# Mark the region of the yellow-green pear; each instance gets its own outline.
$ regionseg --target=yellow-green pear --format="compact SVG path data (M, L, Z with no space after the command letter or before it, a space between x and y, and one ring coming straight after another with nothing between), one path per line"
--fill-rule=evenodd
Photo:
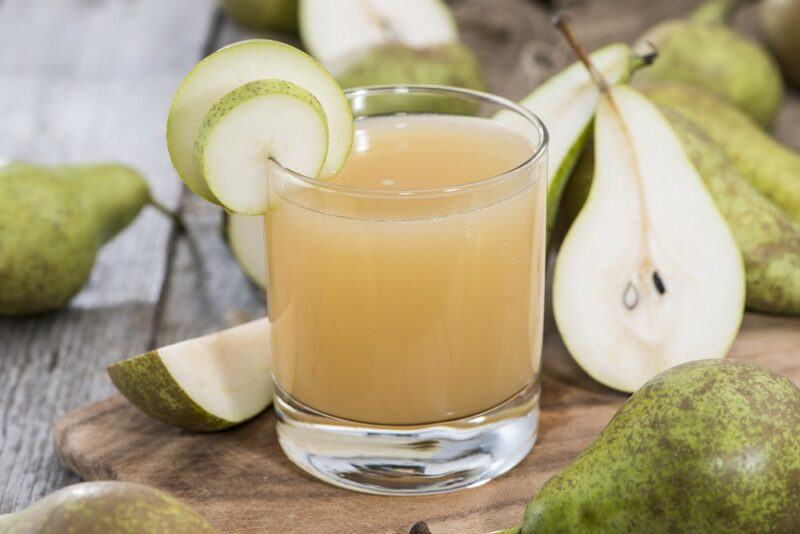
M64 306L87 282L98 250L133 220L144 206L152 201L147 183L134 169L116 164L73 165L57 167L46 167L24 163L12 163L0 168L0 315L16 316L43 312Z
M768 43L775 54L787 78L796 86L800 87L800 0L763 0L761 7L762 24Z
M763 46L738 34L727 25L736 8L741 4L741 0L709 0L694 12L689 18L662 22L647 31L636 44L635 49L649 51L655 45L660 55L650 68L641 70L635 78L643 80L664 80L688 83L701 87L726 99L750 115L763 127L771 124L779 108L783 92L783 84L779 69L775 61Z
M247 28L258 31L271 31L296 32L298 28L298 0L221 0L222 7L226 14L238 23Z
M525 510L521 534L566 533L800 533L800 500L798 494L800 467L800 389L788 379L752 363L733 360L703 360L680 365L657 375L628 399L597 439L575 460L545 483Z
M144 485L117 481L100 481L75 484L52 493L24 510L0 516L0 534L148 534L212 534L218 532L213 526L194 510L166 493Z
M702 90L684 84L668 83L641 84L642 90L659 106L671 109L693 122L715 143L744 178L748 180L754 187L800 224L800 154L781 144L764 131L749 117L736 108Z

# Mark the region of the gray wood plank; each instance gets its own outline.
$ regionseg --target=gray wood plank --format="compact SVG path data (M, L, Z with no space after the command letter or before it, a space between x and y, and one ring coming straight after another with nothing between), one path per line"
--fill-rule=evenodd
M182 187L172 171L164 146L164 127L168 106L178 82L200 56L213 19L213 0L98 0L94 1L64 0L3 0L0 4L0 146L1 156L47 163L111 160L132 164L146 175L157 198L169 206L177 206ZM32 319L0 320L0 513L20 508L76 478L58 466L53 454L50 427L64 412L110 394L113 389L103 370L109 362L147 349L153 336L154 321L167 267L167 253L172 223L149 209L135 223L102 251L89 284L67 310Z
M223 210L201 199L187 191L183 200L183 217L188 232L176 238L172 252L171 275L165 290L155 341L157 347L212 332L266 314L266 300L262 291L249 282L230 254L222 232ZM218 34L208 52L238 41L251 38L271 38L301 46L295 35L251 32L238 26L230 20L223 17Z

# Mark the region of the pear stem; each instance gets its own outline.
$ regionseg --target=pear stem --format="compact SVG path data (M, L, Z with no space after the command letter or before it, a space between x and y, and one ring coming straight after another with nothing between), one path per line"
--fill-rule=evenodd
M619 124L630 148L631 165L637 176L636 184L640 215L642 223L642 246L643 254L641 266L636 276L641 279L648 276L652 276L653 282L661 295L666 291L663 280L653 265L649 233L650 229L649 218L646 207L644 189L641 177L640 165L634 147L633 137L614 98L609 85L601 73L593 64L588 54L574 34L569 18L566 14L557 14L553 19L553 24L563 35L579 59L583 63L600 92L614 112L615 117ZM640 300L639 290L633 277L624 288L622 298L623 305L630 310L635 309ZM648 61L654 60L656 56L652 55Z
M609 85L600 71L595 67L586 51L575 36L572 27L570 17L565 13L558 13L552 18L552 23L562 34L579 59L587 69L591 77L601 92L607 93L609 89Z
M177 233L183 233L185 230L185 224L180 214L171 210L153 198L151 197L149 201L150 205L167 217L170 218L175 225Z

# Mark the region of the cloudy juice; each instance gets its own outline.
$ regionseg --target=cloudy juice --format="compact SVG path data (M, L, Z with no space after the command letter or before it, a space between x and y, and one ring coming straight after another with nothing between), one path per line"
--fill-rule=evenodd
M271 182L271 208L265 219L268 262L268 300L276 383L291 398L325 414L358 422L392 425L417 425L466 417L490 409L511 397L537 376L542 337L546 177L527 162L533 154L533 142L489 118L439 115L411 115L358 119L353 150L340 174L319 180L319 186L280 178Z

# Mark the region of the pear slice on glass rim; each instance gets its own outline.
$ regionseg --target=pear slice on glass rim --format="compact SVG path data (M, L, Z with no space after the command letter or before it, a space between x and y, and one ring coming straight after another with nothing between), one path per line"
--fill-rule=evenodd
M263 318L212 334L166 346L119 362L108 368L108 374L119 391L131 402L148 415L166 424L196 431L213 431L225 429L250 419L266 409L272 402L271 358L268 320Z
M202 174L197 158L196 141L198 131L212 106L232 91L250 82L269 79L289 82L312 94L323 110L329 132L327 150L321 172L326 175L338 172L345 163L351 148L354 128L352 113L348 100L334 78L311 56L285 43L263 39L253 39L232 44L221 49L199 62L184 79L177 91L171 104L167 126L167 144L171 160L178 174L192 191L211 202L220 203Z
M207 113L198 131L196 141L197 159L201 174L217 200L231 212L250 215L264 214L268 210L269 200L268 165L273 160L293 171L314 178L322 172L328 149L328 126L326 116L320 103L311 93L293 83L282 80L255 80L235 89L216 102Z
M572 357L586 372L601 383L621 391L632 392L661 371L687 361L725 357L738 331L744 312L745 276L742 258L731 233L669 123L646 97L627 86L612 86L600 97L594 129L595 147L595 172L588 199L568 232L557 257L553 283L553 307L557 326Z

